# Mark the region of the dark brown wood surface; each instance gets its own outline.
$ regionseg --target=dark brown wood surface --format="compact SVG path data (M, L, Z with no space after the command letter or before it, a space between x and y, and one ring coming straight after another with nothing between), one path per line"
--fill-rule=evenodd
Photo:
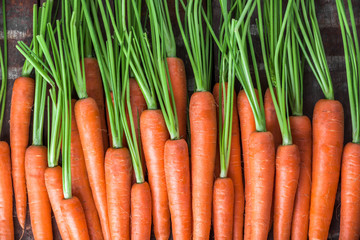
M336 9L335 0L316 0L316 4L317 14L334 86L335 98L342 102L345 112L345 143L351 141L351 124L346 78L346 72L343 54L342 40L338 20ZM8 69L9 77L7 92L7 98L3 128L1 134L1 140L9 141L9 123L11 94L14 80L21 75L22 64L24 60L20 53L15 48L17 41L21 40L30 43L32 36L32 5L45 1L27 0L6 0L6 9L8 29L9 59ZM311 118L314 105L318 99L323 98L323 95L319 86L314 77L308 69L306 69L304 84L304 114ZM173 23L176 40L178 46L177 55L183 59L185 63L187 72L189 93L193 92L194 86L194 82L189 61L187 57L177 25L175 15L174 0L169 0L169 6ZM329 239L338 239L340 214L340 191L341 187L339 185L331 228L329 235ZM31 226L29 216L27 218L24 234L18 225L14 208L15 239L33 239L31 230ZM252 25L254 41L258 59L261 61L260 48L255 25ZM353 0L354 8L357 26L359 26L360 22L360 1ZM216 0L214 0L213 10L215 22L218 22L220 10ZM265 76L262 65L260 63L261 74L263 81L263 89L267 87ZM0 43L3 44L2 21L1 17L0 28ZM55 239L60 239L58 231L54 226L54 232ZM216 70L214 70L214 83L216 80ZM56 226L55 220L53 219L54 225Z

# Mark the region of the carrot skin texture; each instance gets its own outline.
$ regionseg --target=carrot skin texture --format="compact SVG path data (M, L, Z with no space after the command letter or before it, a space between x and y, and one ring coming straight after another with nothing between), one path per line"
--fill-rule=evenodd
M131 191L131 240L143 240L150 239L151 235L151 215L152 211L151 204L151 196L149 184L146 182L138 184L138 183L133 184Z
M67 240L71 239L66 225L65 219L62 213L60 204L63 199L62 176L62 168L59 166L57 166L53 168L47 168L45 171L45 182L51 205L56 221L60 234L63 240Z
M60 204L61 210L66 223L67 228L70 236L70 239L75 240L88 240L90 239L86 222L85 214L83 209L81 203L77 197L73 196L72 198L68 199L63 199Z
M250 186L251 182L250 180L249 165L250 165L249 160L249 140L251 133L256 131L255 121L252 109L248 99L244 90L241 90L238 95L237 100L237 106L239 115L241 134L242 151L243 155L244 168L245 190L245 198L246 202L245 207L244 239L250 239L251 225L251 212L250 214L251 204ZM255 88L256 96L258 93Z
M80 201L82 205L85 215L89 233L90 239L95 240L101 240L103 239L101 227L99 218L94 201L91 190L87 173L86 168L84 156L81 143L76 121L75 116L74 108L76 100L73 98L72 103L71 141L71 175L72 191L73 195L77 197Z
M281 146L282 138L281 132L276 113L274 104L271 95L270 89L268 88L265 93L264 98L264 104L266 123L266 127L267 131L269 131L273 134L275 150L280 144Z
M149 182L151 191L152 201L153 216L154 232L157 239L168 239L170 235L170 215L168 195L165 176L164 161L164 153L165 143L169 138L169 134L161 110L145 110L142 114L140 120L141 139L146 161Z
M53 239L52 227L51 218L51 207L45 183L45 170L47 167L47 148L43 146L31 146L27 148L25 155L25 166L26 180L28 196L30 215L32 230L35 239L42 239L49 240Z
M191 136L191 170L193 222L193 239L209 239L211 223L212 197L214 170L216 153L217 133L216 106L214 96L209 92L196 92L191 96L189 109Z
M187 82L185 68L183 61L179 58L175 57L168 57L167 60L169 74L175 101L177 115L178 119L179 129L180 138L186 139L187 135L187 128L186 130L187 122Z
M310 205L311 183L311 169L312 147L312 130L311 123L310 119L306 116L290 116L290 123L293 140L293 143L298 146L300 155L300 172L296 196L295 199L293 217L292 224L292 228L291 239L296 240L307 240L308 234L308 229L309 215Z
M14 83L11 102L10 119L10 142L12 166L12 173L15 201L16 211L18 220L21 227L24 228L26 216L27 198L26 192L25 171L25 153L29 140L29 130L32 108L34 100L34 81L32 78L24 77L19 77Z
M268 229L270 222L270 218L273 194L275 167L275 149L272 134L269 132L254 132L250 135L249 142L249 158L250 166L249 166L251 194L251 207L250 211L251 215L251 228L250 239L257 240L266 240L268 237Z
M244 210L244 188L242 176L241 158L240 135L238 112L236 106L236 100L234 99L233 113L232 126L232 134L230 156L228 172L228 177L232 179L234 191L234 200L235 198L233 209L234 207L233 214L234 219L233 224L233 232L232 237L234 240L243 239ZM217 83L214 87L213 94L215 98L217 105L219 104L219 84ZM226 92L227 90L227 83L225 83ZM218 159L215 160L218 161Z
M120 239L130 239L130 217L131 203L130 205L131 197L131 177L132 171L130 154L128 148L113 149L115 148L109 148L106 153L105 158L105 170L106 184L107 196L108 212L110 225L111 237L113 240Z
M352 239L360 239L360 187L359 183L360 169L360 144L354 143L347 143L344 149L342 161L341 178L341 202L340 225L340 233L339 240Z
M309 239L325 239L327 238L333 212L338 184L341 164L341 158L343 146L344 132L344 114L342 104L338 101L321 99L315 105L313 117L313 159L311 196L310 213Z
M105 100L104 93L100 71L98 63L95 58L84 58L84 63L86 83L86 88L88 96L89 97L93 98L96 102L98 106L100 117L101 124L101 128L103 143L103 148L106 149L109 147L109 140L108 135L107 124L105 116Z
M1 178L0 185L0 216L3 218L0 222L0 239L5 239L14 240L13 212L13 195L11 175L11 170L10 149L8 143L4 141L0 141L0 174Z
M285 240L290 239L292 218L294 202L297 189L299 175L300 173L300 155L299 150L297 146L293 144L294 145L280 145L277 150L276 155L276 168L274 202L274 240L281 239Z
M166 181L169 199L169 204L171 215L173 239L176 240L182 239L187 240L192 238L192 220L191 201L190 176L188 145L184 139L178 140L168 140L165 144L165 151L164 156ZM212 175L210 180L212 183Z
M75 116L83 150L89 180L94 200L99 216L104 239L111 239L110 233L106 194L105 172L104 165L104 153L99 112L95 100L91 98L85 98L77 101L75 105Z
M233 239L233 233L234 211L234 186L231 178L219 178L214 182L213 201L214 225L214 236L216 240L224 240Z

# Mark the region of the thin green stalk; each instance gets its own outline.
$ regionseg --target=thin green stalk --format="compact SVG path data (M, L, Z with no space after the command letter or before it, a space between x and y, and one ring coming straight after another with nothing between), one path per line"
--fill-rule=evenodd
M336 0L336 2L339 20L343 41L346 69L347 79L349 95L350 109L352 126L352 143L360 143L360 105L359 101L360 89L359 90L360 82L360 51L357 32L356 25L353 8L351 0L347 1L349 16L350 17L351 29L350 28L346 14L345 8L345 4L343 0Z
M181 4L184 9L185 13L184 25L183 25L180 17L179 0L175 0L176 15L180 31L187 51L194 75L196 87L196 91L209 91L211 86L212 65L212 52L213 50L211 34L209 28L203 29L203 23L202 10L203 12L202 0L191 0L187 1L187 5L184 4L183 0L180 0ZM208 22L212 23L212 13L211 0L207 0L206 9L206 17Z
M3 34L4 38L3 39L4 43L3 48L3 54L0 46L0 64L2 75L1 87L0 92L1 111L0 114L0 136L1 134L3 124L4 114L6 99L6 95L8 68L7 70L8 64L8 56L7 51L8 53L7 44L7 34L6 13L6 8L5 0L3 0L2 3L3 26Z

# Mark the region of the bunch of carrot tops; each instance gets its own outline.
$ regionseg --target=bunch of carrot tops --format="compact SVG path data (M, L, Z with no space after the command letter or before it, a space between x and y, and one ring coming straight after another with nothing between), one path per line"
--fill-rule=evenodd
M213 29L212 0L175 0L175 9L170 9L166 0L73 0L47 1L40 6L33 5L33 38L29 46L20 41L16 47L25 58L21 76L14 81L10 114L10 149L6 142L0 142L0 239L14 239L12 197L14 192L17 220L24 230L28 205L34 239L53 239L52 216L53 211L62 239L150 239L152 231L157 239L209 239L211 228L215 239L267 239L271 229L274 239L327 239L341 170L341 194L340 239L360 239L360 50L353 9L351 0L335 0L343 39L353 134L353 141L344 147L344 111L340 102L334 99L334 91L315 11L315 0L229 0L219 0L221 12L220 28ZM305 64L311 69L326 98L316 102L312 121L303 114L303 81ZM189 100L184 62L177 55L177 46L170 14L173 10L194 77L194 91ZM3 0L4 51L0 49L2 76L0 91L0 130L2 126L5 106L7 78L7 50L5 4ZM268 88L263 97L258 60L255 54L251 25L256 11L256 26ZM212 86L214 46L218 52L218 83ZM235 90L237 80L243 89L237 94ZM47 121L47 136L44 142L44 126ZM62 19L55 19L59 10ZM32 144L28 146L30 134Z

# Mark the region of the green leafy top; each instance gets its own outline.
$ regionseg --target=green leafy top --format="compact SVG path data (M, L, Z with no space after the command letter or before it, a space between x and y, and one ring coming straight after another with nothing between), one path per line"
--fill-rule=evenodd
M326 99L334 100L334 96L333 87L332 83L329 69L326 58L324 47L322 41L317 19L316 16L315 5L314 0L307 1L300 1L300 5L299 7L294 3L294 11L300 30L302 34L302 38L296 33L297 39L307 61L319 84L324 94ZM303 17L300 16L300 10L301 10Z
M6 8L5 0L3 0L2 3L3 26L4 43L3 50L2 52L1 47L0 48L0 65L2 74L2 78L0 90L0 104L1 102L0 111L0 134L2 130L2 129L4 113L6 100L7 77L8 72L7 71L8 64L7 57L7 37L6 16L6 11L5 6Z
M258 4L258 27L264 62L265 70L266 70L268 83L278 120L281 132L282 133L283 145L292 145L292 139L288 114L287 91L287 81L288 75L286 62L288 61L287 56L287 51L286 51L289 40L292 14L293 12L293 0L289 0L286 9L280 28L279 32L275 31L274 32L268 31L270 29L264 29L264 26L262 18L261 0L257 0ZM270 6L278 4L281 8L281 1L275 0L270 2L276 2L278 3L269 4ZM269 6L265 5L264 10L265 15L269 14L268 11ZM275 77L272 77L271 70L270 71L272 63L273 65ZM272 42L275 38L275 49L271 49ZM263 19L265 20L273 18L271 16ZM276 95L273 88L273 84L276 88ZM271 35L279 33L276 37Z
M344 48L347 77L348 86L349 94L350 110L352 123L352 141L355 143L360 143L360 109L359 104L360 66L360 51L358 38L355 19L352 5L351 0L347 1L348 8L351 26L350 28L346 15L345 9L345 5L343 0L336 0L337 7L339 19L342 35Z
M204 10L202 5L204 1L200 0L188 0L187 5L181 0L176 0L175 2L176 14L179 27L189 58L193 70L196 87L196 91L209 91L211 87L211 78L213 63L213 48L211 34L209 28L203 29L203 14ZM208 22L212 23L212 13L211 0L207 0L206 12L205 14ZM179 2L180 1L183 8L185 10L184 25L182 24L180 15Z

